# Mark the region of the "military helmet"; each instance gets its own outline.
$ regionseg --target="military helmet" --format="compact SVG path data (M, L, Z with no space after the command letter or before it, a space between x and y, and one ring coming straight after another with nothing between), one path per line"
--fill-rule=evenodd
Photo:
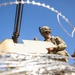
M50 32L51 34L51 30L50 27L46 26L42 26L44 27L39 27L39 30L42 35L44 32Z

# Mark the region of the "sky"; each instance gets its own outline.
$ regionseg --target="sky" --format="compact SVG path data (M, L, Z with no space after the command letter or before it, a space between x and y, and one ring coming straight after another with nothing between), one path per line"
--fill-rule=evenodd
M30 4L24 4L24 6L22 20L20 35L18 39L19 43L20 42L23 40L33 40L35 36L36 38L37 36L37 39L41 41L45 39L40 35L38 28L42 26L48 26L50 27L52 31L51 35L54 36L59 36L64 40L67 45L67 48L66 49L69 54L72 55L75 49L75 33L74 31L73 37L69 36L68 34L72 35L71 34L73 30L71 26L60 16L59 19L60 17L60 21L62 25L66 30L69 33L67 34L61 27L58 21L57 17L57 13L56 13L53 11L44 7L36 5ZM10 39L12 37L14 28L15 17L16 9L16 4L11 4L11 5L9 4L5 6L3 5L1 5L1 4L5 3L14 2L17 0L0 0L0 37L0 42L4 40L5 39ZM74 9L75 5L75 0L34 0L36 2L40 2L42 5L42 3L46 5L49 5L52 9L52 7L59 12L68 19L68 20L73 26L74 28L75 26L75 7ZM74 61L75 60L71 60L69 61L73 63ZM33 0L29 0L32 1L33 1ZM25 1L27 0L23 0Z

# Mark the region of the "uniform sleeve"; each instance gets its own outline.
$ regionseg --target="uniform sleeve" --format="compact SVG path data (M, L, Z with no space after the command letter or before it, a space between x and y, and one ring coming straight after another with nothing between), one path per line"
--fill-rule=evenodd
M55 38L58 48L57 46L58 50L64 50L67 46L65 42L59 37L57 37Z

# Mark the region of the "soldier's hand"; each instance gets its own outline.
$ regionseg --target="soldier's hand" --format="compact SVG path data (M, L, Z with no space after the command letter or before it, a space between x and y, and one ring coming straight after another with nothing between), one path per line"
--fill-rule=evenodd
M47 48L48 51L53 51L55 49L51 47L52 48Z

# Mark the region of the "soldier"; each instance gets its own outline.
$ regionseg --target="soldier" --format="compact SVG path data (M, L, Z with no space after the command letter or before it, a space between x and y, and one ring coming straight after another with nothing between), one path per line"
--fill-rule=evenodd
M57 46L57 48L49 48L47 49L49 54L57 54L65 56L69 56L69 54L65 51L67 50L65 50L67 46L66 45L64 41L59 37L58 36L56 37L50 35L51 33L51 29L47 26L42 26L44 27L39 27L39 30L41 34L44 38L45 40L43 41L49 41L53 43L53 44ZM59 61L62 61L67 62L69 60L66 58L63 59Z

